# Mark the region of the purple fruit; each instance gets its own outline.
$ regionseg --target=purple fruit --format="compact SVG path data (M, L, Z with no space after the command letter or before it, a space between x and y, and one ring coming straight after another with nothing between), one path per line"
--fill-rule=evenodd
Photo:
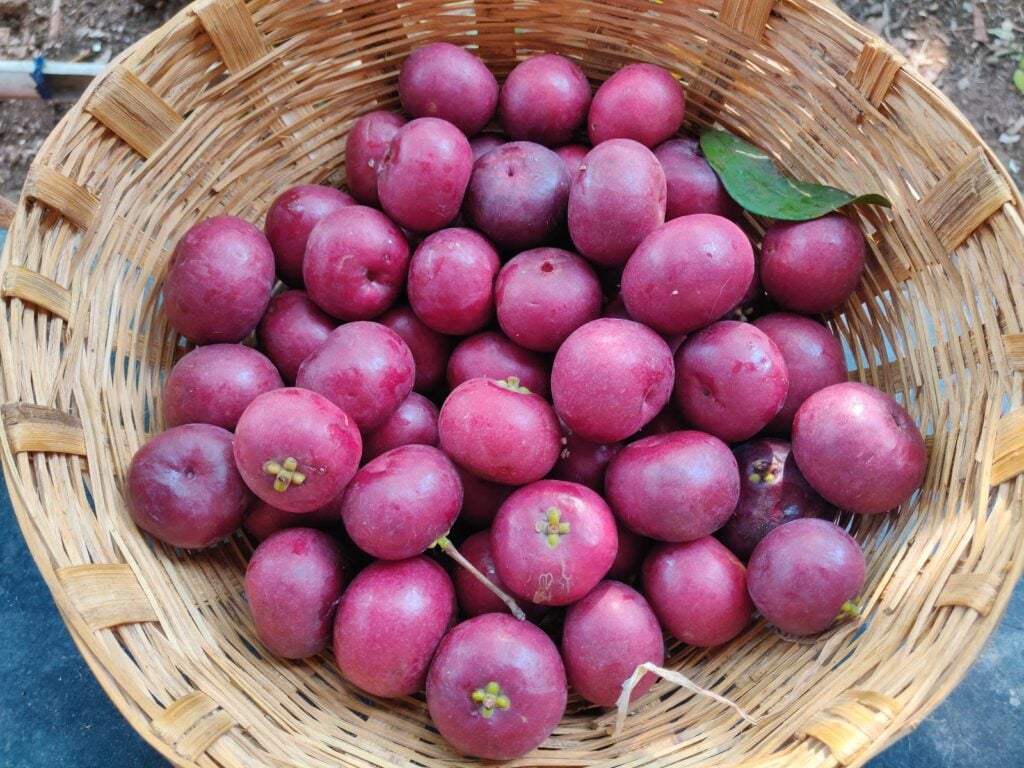
M236 344L216 344L194 349L175 364L165 383L163 394L163 414L168 426L172 427L187 423L208 423L233 431L242 413L251 401L260 394L285 386L281 377L271 361L254 349Z
M377 190L377 179L379 171L392 139L399 129L408 121L397 113L377 110L364 114L354 124L346 139L345 156L346 185L354 198L364 205L379 206L379 198Z
M685 98L681 84L664 68L649 63L638 63L622 67L599 87L593 98L588 117L588 130L591 143L595 146L602 142L623 138L635 140L649 148L653 148L677 132L684 118Z
M506 143L508 141L499 134L485 133L476 136L470 139L470 144L473 154L474 165L478 159L492 150Z
M410 349L397 333L376 322L360 321L343 325L333 331L325 342L302 363L296 378L296 385L320 393L348 414L363 432L372 430L382 425L412 391L415 374L414 361Z
M294 513L279 509L257 497L246 511L242 526L244 530L257 539L262 541L277 531L288 528L302 527L334 532L341 531L340 516L337 503L333 501L322 507L307 513Z
M725 218L708 214L696 214L668 221L639 242L622 275L622 296L627 310L633 318L664 334L691 333L715 321L742 299L754 273L754 256L749 239L737 225Z
M557 648L544 632L528 622L521 622L506 614L492 613L472 618L456 626L443 640L430 667L426 688L427 705L431 718L441 735L457 750L465 754L492 760L506 760L526 755L550 735L564 714L567 698L567 682L564 668Z
M163 305L167 318L175 330L191 342L198 345L222 342L240 342L255 329L269 302L275 277L274 254L265 236L251 223L233 216L216 216L196 223L187 230L176 246L163 284Z
M292 385L302 362L323 343L338 324L336 320L322 310L302 290L289 290L272 298L257 328L258 345L278 369L285 383Z
M603 318L585 324L570 335L556 353L551 376L552 396L556 411L568 428L585 439L601 443L620 441L636 433L666 405L671 392L674 370L671 353L665 341L647 327L631 321Z
M498 331L486 331L462 340L455 348L449 359L447 369L447 384L453 389L473 378L489 378L504 381L513 376L517 377L521 386L542 397L548 397L550 390L550 364L544 356L518 346Z
M337 497L356 473L362 449L362 441L356 425L341 409L319 394L301 388L283 388L260 395L247 408L238 422L233 448L235 462L246 484L260 498L272 505L289 512L311 512Z
M733 639L750 624L754 607L747 592L747 571L737 557L716 539L709 536L688 542L656 545L644 562L642 572L644 590L663 627L676 638L687 644L704 647L721 645Z
M136 452L129 467L126 483L126 497L131 517L141 529L171 546L189 549L201 549L217 543L237 529L252 498L236 467L232 455L232 434L220 427L206 424L187 424L170 429L155 436Z
M796 635L814 634L829 628L841 613L855 613L859 610L851 604L864 587L866 565L860 546L848 533L829 521L805 518L793 521L775 529L764 537L751 555L747 572L748 591L754 603L765 619L782 631Z
M837 308L851 295L858 285L865 266L866 248L864 237L856 224L842 214L831 213L817 219L799 222L775 222L765 233L761 249L760 274L762 283L769 296L783 308L809 314L826 312Z
M551 470L558 458L561 437L557 419L550 405L540 396L523 391L515 381L499 381L480 378L469 380L452 391L442 406L439 417L438 428L441 447L457 463L483 479L510 485L522 485L542 478Z
M738 446L733 451L739 467L740 483L740 498L732 515L716 535L732 552L742 559L747 560L757 543L769 532L780 525L802 517L827 517L835 510L811 488L797 467L789 442L763 437Z
M304 658L323 651L330 641L336 608L346 583L340 546L331 535L311 528L291 528L273 533L255 549L246 569L245 580L245 593L259 640L275 655L290 659Z
M736 321L719 321L688 337L676 354L675 401L683 417L688 423L727 442L735 442L748 439L762 430L780 411L788 392L789 376L782 354L770 338L753 325Z
M472 150L464 134L455 126L443 120L428 117L413 120L401 127L392 139L378 176L378 196L384 212L399 225L414 232L432 232L450 224L458 216L473 167Z
M496 79L483 61L464 48L443 42L436 42L417 48L402 64L397 87L403 109L415 118L440 118L453 124L469 137L479 133L493 117L498 103L499 89Z
M571 141L574 134L585 122L591 101L590 85L582 69L571 60L557 54L542 54L522 61L513 68L501 89L499 99L499 117L503 128L512 140L537 142L546 146L553 146Z
M605 473L608 465L623 448L623 443L595 443L584 439L566 429L563 439L563 447L552 474L554 478L580 484L603 493Z
M341 508L341 515L348 535L359 548L377 558L391 560L405 559L423 553L441 536L448 532L459 513L462 503L462 486L454 466L439 449L425 445L406 445L387 452L372 460L359 470L346 489Z
M713 214L731 219L737 219L743 210L728 194L718 176L700 152L699 141L696 137L683 136L663 142L653 149L665 173L667 185L666 221L692 214Z
M497 252L485 238L473 230L462 228L453 228L434 233L425 239L414 252L409 266L408 285L409 303L419 319L430 328L440 333L452 335L465 335L479 331L494 319L494 282L501 266Z
M264 233L273 250L278 275L283 282L292 287L299 288L303 286L303 267L305 250L308 238L315 225L330 214L355 204L355 200L345 192L325 185L305 184L289 188L275 199L268 210L264 226Z
M616 515L625 525L641 535L663 541L689 541L708 535L722 526L735 509L740 493L737 463L729 448L720 440L703 432L681 431L646 438L627 445L609 465L605 479L606 498Z
M487 613L509 613L509 607L468 570L464 568L456 568L453 580L459 604L465 617L470 618ZM497 574L494 564L490 541L490 529L479 531L471 535L459 546L459 550L466 559L500 589L507 591L506 587ZM545 612L544 607L525 601L516 601L527 615L535 620L542 618Z
M366 206L353 205L324 217L313 229L308 238L303 266L303 273L307 291L311 299L327 313L343 321L367 320L378 316L393 304L404 287L410 255L407 241L400 229L380 211Z
M586 155L590 151L591 147L583 144L567 144L553 148L556 153L561 158L566 167L571 179L575 178Z
M555 480L541 480L514 491L500 508L491 529L491 546L497 572L511 594L539 604L560 606L572 603L584 596L606 575L615 557L617 546L615 520L605 501L592 490L581 485Z
M414 391L422 392L430 391L444 380L447 365L453 346L453 339L431 329L418 318L412 308L405 304L394 307L375 320L397 333L407 344L413 356L415 367Z
M570 183L570 177L561 159L549 148L530 142L509 142L497 147L475 162L465 197L464 209L469 220L499 248L513 252L538 246L550 241L565 225Z
M664 664L664 643L658 620L647 601L635 589L616 581L602 581L583 598L567 608L562 639L562 654L569 682L584 699L599 706L611 707L617 703L623 685L641 663ZM648 672L637 682L630 695L630 702L646 693L657 679Z
M814 319L790 313L776 312L759 318L753 322L754 326L763 332L776 344L784 359L789 376L789 388L782 409L767 425L767 431L777 434L788 434L791 430L792 422L797 410L807 397L824 387L847 381L846 363L841 343L826 327Z
M907 501L923 482L927 463L925 442L919 429L905 409L888 394L868 385L855 382L846 382L827 387L811 395L798 410L793 425L793 454L800 469L810 485L826 499L844 510L861 514L875 514L894 508Z
M458 521L462 525L472 530L479 530L490 527L498 510L514 489L514 487L481 479L465 469L457 466L464 490L463 505Z
M384 423L364 436L363 449L363 462L369 461L386 452L405 445L417 445L437 446L439 442L437 427L438 409L431 401L416 392L412 392L387 419Z
M638 244L665 221L666 184L663 170L652 152L643 145L628 139L615 139L594 147L585 157L579 169L572 177L567 214L570 235L579 253L598 265L612 267L624 265Z
M440 565L422 556L395 561L378 560L367 566L354 578L342 597L334 623L333 648L341 675L363 690L378 696L391 697L410 695L424 688L429 665L442 639L454 623L456 614L455 594L451 579Z
M513 342L527 349L542 352L555 352L570 334L584 324L599 317L601 310L601 285L595 273L585 260L573 253L556 248L544 247L522 252L506 263L499 273L495 285L495 299L498 322L504 332Z

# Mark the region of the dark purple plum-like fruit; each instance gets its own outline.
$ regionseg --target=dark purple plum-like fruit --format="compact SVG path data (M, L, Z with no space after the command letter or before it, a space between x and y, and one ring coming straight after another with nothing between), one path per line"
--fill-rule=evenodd
M723 644L740 634L751 622L754 607L747 591L747 572L740 560L715 538L709 536L687 542L656 544L645 560L642 569L643 589L662 626L671 634L683 642L694 646L711 647Z
M313 229L307 242L303 267L306 289L311 299L327 313L343 321L367 320L378 316L392 305L404 288L410 255L408 243L401 230L383 213L369 206L353 205L324 217Z
M623 449L623 442L607 443L595 443L584 439L569 430L565 430L561 452L552 474L554 478L584 485L600 493L603 492L605 472L609 463Z
M274 296L257 328L259 347L278 369L285 383L292 385L302 362L326 340L329 335L338 325L338 321L319 308L303 290L290 290Z
M624 138L635 140L649 148L653 148L676 133L682 125L685 108L685 96L682 86L667 69L648 63L636 63L622 67L600 86L594 96L590 108L587 122L590 141L594 145L611 140Z
M583 144L565 144L554 148L555 153L561 158L566 167L571 179L575 177L581 166L586 155L590 151L591 147Z
M492 150L506 143L507 139L500 135L491 133L484 133L476 136L470 139L470 144L473 154L474 165L478 159Z
M584 125L591 102L590 85L582 69L573 61L557 54L543 54L528 58L515 66L502 86L499 97L499 119L508 136L515 141L534 141L549 147L570 142L576 130Z
M690 333L714 322L741 300L752 279L755 267L751 243L741 229L729 219L709 214L694 214L667 222L644 238L633 253L622 275L622 298L631 317L664 334Z
M396 332L407 344L413 356L415 367L414 391L428 392L438 385L444 380L447 366L455 341L450 337L433 330L423 323L408 305L403 304L394 307L376 319L376 321Z
M519 621L504 613L489 613L461 622L444 638L430 666L426 687L427 707L432 720L443 737L459 752L491 760L505 760L527 755L551 734L564 713L567 701L567 681L564 667L557 648L547 635L531 623Z
M462 506L462 486L457 472L450 460L437 448L424 445L406 445L387 452L369 462L359 470L347 487L341 506L341 515L348 535L359 548L378 559L397 560L415 556L427 550L433 542L449 531Z
M345 156L346 185L352 196L362 204L372 206L378 206L377 177L391 141L399 128L407 122L405 118L395 112L379 110L375 110L361 116L352 127L346 139Z
M615 559L606 576L609 579L625 582L631 581L640 571L640 567L652 544L652 540L634 532L616 518L616 523L618 538L618 547Z
M315 225L330 214L355 204L353 197L346 193L330 186L314 184L304 184L289 188L275 199L268 210L264 225L264 233L274 252L277 273L281 280L289 286L299 288L303 287L303 262L308 238Z
M418 246L410 261L408 280L408 293L409 303L419 319L430 328L440 333L452 335L465 335L479 331L494 319L494 282L501 266L499 257L493 246L480 233L464 228L453 228L433 233Z
M363 461L369 461L384 453L400 446L416 444L436 447L439 443L437 427L439 409L431 401L416 392L412 392L387 419L384 423L364 435L363 448Z
M415 364L408 346L396 332L376 322L359 321L345 324L334 330L323 344L302 363L296 378L296 385L320 393L348 414L362 431L369 431L382 425L412 391L415 374Z
M275 261L271 246L262 232L249 222L233 216L216 216L198 222L190 227L176 244L163 285L163 307L168 320L175 330L191 342L198 345L222 342L240 342L255 329L269 302L275 278Z
M272 506L291 512L311 512L337 497L356 473L362 449L361 437L354 421L342 410L318 393L299 388L283 388L260 395L245 409L236 428L233 448L235 462L244 481L255 494Z
M346 584L341 547L330 534L310 528L297 527L278 531L267 538L255 549L246 569L245 580L245 593L259 640L276 656L291 659L308 657L325 649L331 637L336 607Z
M333 532L341 530L341 521L337 503L333 501L324 506L310 512L302 513L291 513L273 506L259 498L255 498L247 510L242 525L245 531L262 541L278 530L297 527L311 528Z
M617 581L608 580L600 583L585 596L566 610L561 647L569 684L586 700L599 706L611 707L617 703L624 683L632 676L637 666L643 663L664 664L664 642L658 620L646 599L633 588ZM648 691L656 679L652 673L647 673L637 682L628 699L632 701Z
M451 392L440 410L438 429L441 447L457 463L483 479L509 485L521 485L541 479L552 469L559 455L561 434L556 416L550 405L538 395L523 391L514 380L498 381L478 377L465 382Z
M922 434L908 413L893 397L871 386L856 382L845 382L827 387L809 396L797 412L793 425L792 454L808 483L827 500L847 511L862 514L874 514L892 509L907 501L923 482L927 464L927 452Z
M760 438L740 445L732 450L739 466L740 486L740 498L732 516L715 535L734 553L743 560L748 559L757 543L769 532L780 525L802 517L828 517L835 509L810 487L797 466L789 442L771 438Z
M238 344L214 344L191 350L175 364L164 385L162 400L165 422L172 427L187 423L208 423L233 431L241 414L251 401L261 394L284 386L281 376L271 361L257 350Z
M565 224L570 184L570 177L561 159L549 148L530 142L507 142L476 160L464 200L464 210L469 220L500 249L513 252L538 246L550 241Z
M766 620L782 631L796 635L807 635L821 632L833 624L841 613L855 614L860 610L853 602L862 590L866 572L866 563L859 544L846 531L829 521L805 517L780 526L767 534L759 543L751 556L747 571L747 586L754 603Z
M667 185L666 221L692 214L713 214L731 219L737 219L742 212L740 206L729 196L717 174L700 152L699 139L691 136L682 136L665 141L652 149L665 173Z
M632 321L608 318L601 318L581 326L569 336L556 353L551 376L552 397L556 411L568 428L583 438L600 443L617 442L635 434L665 406L671 393L674 371L671 352L665 341L649 328Z
M572 603L584 596L606 575L615 557L617 546L615 519L604 500L596 493L585 486L558 480L542 480L516 489L501 506L491 528L491 548L497 572L511 594L539 604L560 606Z
M480 132L494 116L499 99L499 87L494 76L483 61L465 48L444 42L434 42L418 48L403 62L398 79L397 90L404 110L415 118L440 118L454 124L468 137Z
M764 333L776 344L784 359L789 376L789 388L782 409L767 425L767 431L777 434L789 434L797 410L807 397L824 387L847 381L846 363L841 343L823 324L811 318L791 313L775 312L754 320L753 325Z
M602 299L600 282L590 265L575 253L552 247L543 247L522 252L505 264L499 273L495 285L495 299L498 322L505 334L518 345L538 352L555 352L573 331L600 316Z
M487 613L500 612L509 612L509 607L465 568L456 568L453 579L457 597L464 616L468 618ZM459 547L460 554L501 590L507 589L495 570L490 541L490 529L485 529L468 536ZM525 613L536 621L543 617L545 611L544 607L523 600L516 602Z
M126 497L131 517L141 529L171 546L189 549L201 549L215 544L238 529L252 497L237 469L232 454L232 434L223 428L207 424L185 424L165 431L152 438L135 453L128 470L126 485Z
M440 565L422 555L404 560L392 561L378 560L365 567L353 580L342 596L334 622L333 649L341 675L358 687L376 696L391 697L410 695L424 688L430 662L442 639L454 623L457 609L454 589L450 577Z
M736 460L726 444L713 436L702 432L687 430L648 437L629 444L611 461L605 476L605 495L616 516L628 527L640 534L657 540L675 542L693 540L709 534L721 527L733 512L739 498L740 484Z
M447 383L452 390L469 379L482 377L503 380L513 376L518 377L520 385L543 397L548 397L550 390L550 364L544 356L519 346L497 331L486 331L466 338L457 344L448 361L447 372Z
M396 224L418 233L432 232L451 224L458 216L473 167L472 150L464 134L455 125L440 119L428 117L413 120L401 127L392 139L378 175L378 195L382 209Z
M624 265L638 244L665 221L666 187L664 172L653 153L643 145L629 139L614 139L594 147L586 156L571 181L567 215L570 235L578 251L595 264L611 267Z
M464 468L456 466L463 484L463 506L458 520L459 524L473 530L489 528L498 510L514 489L513 486L492 482L478 477Z
M686 422L727 442L736 442L748 439L762 430L778 414L784 403L789 387L789 376L782 353L769 337L751 324L737 321L719 321L688 337L675 355L675 402Z
M866 246L863 234L853 221L840 213L832 213L813 220L797 222L780 221L771 225L764 234L759 265L761 281L767 294L783 308L807 314L826 312L837 308L851 295L858 285L865 266Z

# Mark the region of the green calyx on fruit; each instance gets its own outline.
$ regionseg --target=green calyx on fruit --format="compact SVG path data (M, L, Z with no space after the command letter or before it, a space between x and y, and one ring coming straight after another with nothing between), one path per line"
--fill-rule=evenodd
M516 376L510 376L506 379L494 382L499 386L510 391L522 394L530 394L530 390L526 387L520 385L520 379Z
M551 548L555 548L559 544L560 536L570 533L570 523L561 521L561 511L553 507L547 510L545 518L536 524L536 532L546 534L547 545Z
M501 692L501 688L498 682L494 681L490 681L484 687L474 690L471 695L472 700L480 704L480 714L485 718L490 718L496 709L508 710L511 704L508 696Z
M752 463L752 471L748 478L751 483L762 484L772 483L776 479L778 468L776 462L773 460L758 460Z
M303 484L306 478L304 474L298 471L298 461L293 457L289 456L281 463L274 460L268 460L263 465L263 472L275 476L274 485L275 491L284 492L292 485L298 486Z
M845 601L841 608L836 620L840 620L848 618L856 618L860 616L861 612L861 607L857 602L851 601Z

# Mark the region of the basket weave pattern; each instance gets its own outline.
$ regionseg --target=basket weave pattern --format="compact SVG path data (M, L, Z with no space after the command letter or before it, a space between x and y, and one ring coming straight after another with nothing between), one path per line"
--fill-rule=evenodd
M355 117L373 108L397 108L395 84L403 58L417 45L441 39L475 47L501 80L517 61L539 51L557 51L578 59L595 84L629 61L654 61L680 74L687 90L689 127L718 124L762 146L796 177L889 196L895 207L853 210L869 239L869 271L854 299L828 319L858 362L851 376L897 394L929 437L930 467L923 490L898 513L851 521L869 563L863 619L810 641L792 642L759 622L726 647L711 650L671 647L670 665L759 718L749 725L723 704L661 682L637 703L621 736L612 737L613 716L584 709L577 699L549 741L515 765L835 766L860 764L924 718L959 681L998 621L1024 566L1024 360L1024 238L1019 193L957 109L910 71L897 53L822 0L501 0L415 1L200 0L123 54L93 85L45 143L28 177L0 263L0 340L3 466L23 533L75 641L106 691L136 729L175 764L209 766L439 765L457 758L430 726L421 696L385 702L358 694L340 678L329 654L299 663L262 658L241 589L251 542L240 536L210 551L189 554L155 544L132 525L121 493L133 452L160 427L160 384L182 347L159 308L159 286L173 243L198 218L229 213L259 221L273 197L290 184L342 179L344 138Z

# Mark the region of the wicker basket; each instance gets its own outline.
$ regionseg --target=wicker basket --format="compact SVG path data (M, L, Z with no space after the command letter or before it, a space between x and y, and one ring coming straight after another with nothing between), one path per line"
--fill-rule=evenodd
M674 646L670 665L759 717L748 724L726 705L662 682L638 702L620 737L612 737L613 716L573 705L551 739L516 765L836 766L860 764L923 719L960 680L1003 613L1024 562L1017 554L1024 542L1024 239L1018 191L963 117L892 50L822 0L482 0L430 1L202 0L129 49L95 83L46 141L29 174L3 253L0 337L3 466L22 531L76 643L106 691L138 732L176 764L210 766L440 765L457 758L430 726L421 696L387 702L360 695L340 679L330 655L293 663L262 657L245 604L241 581L252 543L241 536L210 551L189 554L162 547L139 533L126 513L121 487L132 453L158 428L160 382L181 349L160 310L157 290L174 240L197 218L225 212L259 220L275 193L296 182L341 178L344 138L354 118L369 109L395 107L397 68L413 47L440 38L473 46L502 78L516 61L541 50L576 56L596 84L629 60L654 61L680 73L687 88L690 126L720 124L765 148L796 176L890 196L895 207L854 210L870 241L869 272L854 300L829 319L857 362L851 375L899 396L929 437L930 467L922 492L899 513L850 521L870 563L864 617L808 642L792 642L759 623L726 647L710 651Z

